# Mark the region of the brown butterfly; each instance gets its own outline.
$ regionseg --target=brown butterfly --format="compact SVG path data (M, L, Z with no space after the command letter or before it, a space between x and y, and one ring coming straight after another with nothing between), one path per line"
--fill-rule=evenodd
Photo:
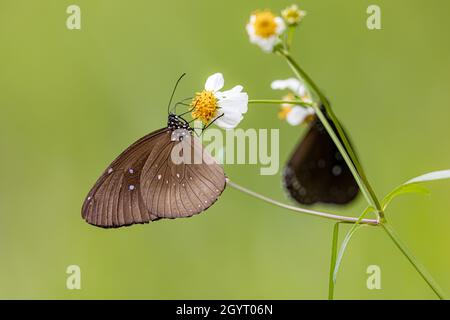
M345 161L328 133L316 115L309 125L309 130L294 151L284 170L283 177L283 184L290 197L299 203L308 205L316 203L323 203L344 205L355 199L359 191L359 187ZM322 110L327 118L330 118L323 107ZM337 130L332 123L333 130L337 133Z
M212 156L203 150L200 140L196 137L188 122L179 116L169 112L167 127L153 132L135 142L118 156L106 169L89 192L82 207L82 217L90 224L105 228L114 228L141 223L147 223L158 219L190 217L207 209L217 200L225 188L226 178L222 167L216 163ZM189 157L192 161L174 161L174 155L179 155L185 160ZM185 144L184 148L180 148L180 144Z

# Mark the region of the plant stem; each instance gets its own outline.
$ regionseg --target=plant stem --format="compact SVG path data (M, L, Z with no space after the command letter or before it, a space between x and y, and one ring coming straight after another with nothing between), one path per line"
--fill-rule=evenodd
M279 104L287 104L298 105L306 107L313 107L313 104L299 100L277 100L265 99L263 100L248 100L248 104Z
M328 101L319 88L309 76L296 62L290 55L289 53L283 50L276 51L281 54L287 61L289 65L299 79L305 81L307 84L315 93L319 98L331 120L338 131L339 138L335 133L327 118L319 106L315 105L313 106L317 115L345 160L361 190L369 204L376 208L380 219L383 220L383 212L380 204L375 194L363 172L362 168L338 120L331 109ZM340 139L342 139L342 144Z
M371 212L375 212L375 209L373 207L369 206L363 212L359 217L357 223L353 224L351 228L347 233L342 243L335 261L333 273L333 280L334 284L336 283L339 270L341 264L346 250L351 239L358 229L360 227L365 226L360 224L360 222L367 214Z
M335 285L334 278L334 273L337 254L338 243L339 235L339 222L334 225L332 242L331 259L330 266L329 279L328 296L328 300L333 300L334 298L334 289Z
M290 50L292 47L293 38L295 30L295 26L289 26L288 29L286 39L285 46L287 50Z
M390 226L385 219L383 209L362 168L343 130L328 101L319 88L309 76L296 62L290 55L288 51L279 48L275 52L283 56L297 77L301 81L305 81L307 85L317 96L325 109L326 115L321 109L320 105L314 104L313 107L317 115L346 162L368 203L376 209L378 217L374 225L379 226L381 225L391 239L416 270L440 299L446 299L442 290L422 264L420 263L403 243L395 232ZM345 222L350 222L356 225L359 223L370 224L372 223L364 223L363 214L359 219L346 217L340 221ZM337 247L338 226L335 226L333 238L332 265L336 258L334 250L335 242ZM330 214L305 212L302 208L300 212L312 214L337 220L335 216ZM280 205L275 201L254 193L253 195L273 204ZM329 285L329 297L333 298L334 283ZM333 128L329 122L327 116L328 116L338 132L338 136L334 131ZM281 204L281 206L289 209L290 206ZM253 193L247 190L247 193Z
M233 182L229 179L227 179L227 185L247 194L271 204L285 209L310 215L338 221L345 223L355 223L359 220L358 218L339 215L312 210L301 208L294 206L288 205L275 200L250 190L237 184ZM360 224L377 225L379 224L379 221L374 219L363 219L359 221Z
M385 222L381 225L386 232L397 247L414 267L428 285L441 300L446 300L445 295L442 290L426 269L417 259L411 252L406 245L402 242L397 234L387 222Z

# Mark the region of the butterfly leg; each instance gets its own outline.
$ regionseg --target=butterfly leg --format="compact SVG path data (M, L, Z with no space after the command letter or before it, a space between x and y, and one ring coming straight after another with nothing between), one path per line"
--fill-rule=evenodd
M215 121L224 116L224 114L221 114L221 115L212 120L209 124L205 126L204 124L202 130L203 131L209 128Z

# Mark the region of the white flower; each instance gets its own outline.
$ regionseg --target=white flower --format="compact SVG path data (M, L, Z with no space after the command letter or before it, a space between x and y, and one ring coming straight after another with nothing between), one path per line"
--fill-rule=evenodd
M293 106L289 112L287 113L286 120L290 125L295 126L296 126L304 122L309 116L313 116L315 114L313 109L309 107L307 108L302 107L298 106Z
M308 103L313 103L312 99L306 86L297 79L295 78L291 78L284 80L276 80L271 83L271 88L274 90L288 90L291 92L282 99L288 101L292 101L299 97L303 102ZM314 109L309 107L304 107L296 105L289 104L281 104L281 109L279 113L279 119L285 119L290 124L294 126L298 125L306 121L310 120L314 113Z
M306 93L307 95L307 90L304 84L299 81L298 79L294 78L288 78L290 79L282 80L276 80L271 83L271 88L274 90L283 90L287 89L289 90L296 95L300 97L303 97Z
M261 47L262 50L269 53L273 51L274 46L279 42L279 37L284 31L286 27L284 22L282 18L275 16L272 12L268 10L258 11L251 15L250 20L246 27L247 32L251 43L256 44Z
M227 91L220 91L224 85L224 79L222 73L216 73L209 77L206 82L204 90L196 94L191 104L192 108L192 118L201 120L205 126L207 125L212 121L224 129L231 129L236 127L243 118L243 114L247 112L248 108L248 93L242 92L243 87L239 85Z
M306 15L306 11L300 10L298 6L294 4L288 7L282 11L282 15L284 19L287 23L289 25L296 25L301 22L301 21Z

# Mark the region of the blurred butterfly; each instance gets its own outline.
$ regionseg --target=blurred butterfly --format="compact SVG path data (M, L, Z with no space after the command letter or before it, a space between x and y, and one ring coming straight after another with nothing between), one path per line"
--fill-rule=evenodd
M226 178L222 167L216 163L210 154L203 150L200 140L194 135L194 131L183 117L169 111L167 127L155 131L138 140L119 155L106 169L89 192L82 206L82 218L92 225L105 228L114 228L141 223L145 223L164 218L175 218L190 217L207 209L217 200L225 188ZM189 157L192 161L174 161L174 155L179 156L185 160ZM172 92L169 107L173 96Z
M317 203L322 203L342 205L350 202L355 199L359 191L359 187L345 161L328 133L318 118L316 115L310 123L308 131L294 151L283 172L283 184L289 196L299 203L305 205L309 205ZM330 122L336 134L338 129ZM330 118L322 106L325 115L328 119Z

